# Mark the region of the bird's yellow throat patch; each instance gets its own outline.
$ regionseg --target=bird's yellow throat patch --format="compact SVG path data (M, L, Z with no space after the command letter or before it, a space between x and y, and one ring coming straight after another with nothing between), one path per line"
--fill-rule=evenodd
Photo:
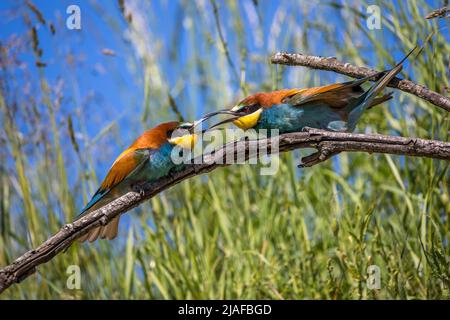
M184 135L182 136L169 139L168 138L169 143L180 146L181 148L188 149L192 149L194 146L198 138L199 137L195 134L187 134L189 135Z
M261 108L256 111L248 115L246 115L235 120L233 122L236 126L244 130L246 130L254 127L257 123L263 110L263 108Z

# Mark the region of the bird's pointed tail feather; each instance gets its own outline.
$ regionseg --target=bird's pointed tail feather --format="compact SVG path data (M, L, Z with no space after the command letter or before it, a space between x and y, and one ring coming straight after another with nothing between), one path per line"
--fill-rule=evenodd
M349 113L348 122L348 126L351 131L353 131L359 119L366 109L373 107L375 105L390 99L387 95L377 98L377 97L381 92L389 83L403 68L403 64L406 60L419 46L415 46L412 50L409 51L407 55L400 60L392 69L384 71L385 74L368 90L353 103L352 103L347 107L351 110Z
M81 243L87 241L92 242L98 239L98 238L112 240L117 236L120 217L121 216L117 216L108 223L107 225L94 228L78 239ZM107 202L111 200L110 198L114 196L114 194L110 194L109 190L102 191L98 190L89 202L83 209L77 218L79 219L83 216L102 207Z
M118 228L120 219L120 215L112 219L107 225L103 226L99 226L91 230L78 239L80 240L78 241L83 242L88 241L92 243L93 242L98 239L98 238L103 239L111 240L117 237L118 233Z

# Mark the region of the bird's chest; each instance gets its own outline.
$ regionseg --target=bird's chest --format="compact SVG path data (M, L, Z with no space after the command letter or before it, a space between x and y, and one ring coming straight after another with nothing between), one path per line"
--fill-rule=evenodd
M147 180L155 180L167 175L171 169L173 169L175 166L171 159L172 145L167 143L162 146L156 151L150 153L149 158L144 167L140 178Z
M337 111L325 105L307 105L303 107L293 107L292 105L284 104L276 105L264 110L261 115L261 117L255 129L278 129L281 133L301 131L304 127L310 127L322 129L329 129L330 123L333 123L337 121L342 121L342 118Z

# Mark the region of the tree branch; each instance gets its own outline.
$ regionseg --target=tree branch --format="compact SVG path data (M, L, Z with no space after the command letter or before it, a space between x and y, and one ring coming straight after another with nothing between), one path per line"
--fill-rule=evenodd
M268 153L284 152L302 148L315 148L318 152L302 159L301 167L308 167L323 161L340 152L387 153L401 155L425 157L450 161L450 142L445 142L415 138L389 136L376 134L372 135L332 132L307 128L305 132L290 133L267 139L234 142L221 147L212 154L204 157L201 164L189 164L182 171L174 173L155 182L142 185L142 191L131 191L100 209L72 223L68 224L38 247L24 254L9 265L0 270L0 293L12 285L21 281L36 271L36 267L49 261L59 253L67 248L78 238L96 226L105 225L116 216L123 213L176 184L190 177L209 172L218 167L228 165L220 163L231 156L244 155L247 160L249 156L249 151L266 146Z
M271 57L271 63L292 66L304 66L310 68L336 72L342 74L355 78L362 78L376 74L378 71L365 67L360 67L339 61L334 57L323 57L306 55L298 53L296 54L278 52ZM402 79L395 77L388 85L389 87L396 88L421 98L449 112L450 112L450 98L442 95L412 81ZM376 81L376 77L371 81Z
M450 16L450 7L447 7L445 6L439 9L435 10L434 10L425 16L425 19L444 18L449 18Z

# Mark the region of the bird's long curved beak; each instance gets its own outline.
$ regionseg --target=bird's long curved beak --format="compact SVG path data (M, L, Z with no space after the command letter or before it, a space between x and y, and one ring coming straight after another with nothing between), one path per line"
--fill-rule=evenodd
M223 114L232 115L236 117L237 115L241 116L245 114L239 114L238 112L232 111L228 109L223 109L221 110L220 110L208 113L204 115L200 119L195 121L191 129L192 130L200 124L205 121L216 115Z
M234 117L229 118L219 122L215 124L206 130L202 131L204 132L212 129L226 123L232 122L236 120L241 118L247 114L242 113L238 113L234 112ZM237 116L235 115L238 114Z
M210 127L208 130L230 122L234 122L232 123L241 129L246 130L254 127L258 122L263 111L262 107L256 105L256 109L252 110L248 110L247 112L243 112L235 111L231 110L230 114L233 114L234 116L225 120L219 122Z
M188 130L189 134L181 136L168 139L169 143L180 146L187 149L192 148L195 144L198 138L198 134L194 129L203 122L216 115L223 114L233 115L233 117L214 125L217 126L228 121L232 121L241 117L245 114L234 111L227 109L220 110L208 113L198 120L194 121L192 125ZM203 130L199 133L202 134L211 129L212 128L207 129Z

